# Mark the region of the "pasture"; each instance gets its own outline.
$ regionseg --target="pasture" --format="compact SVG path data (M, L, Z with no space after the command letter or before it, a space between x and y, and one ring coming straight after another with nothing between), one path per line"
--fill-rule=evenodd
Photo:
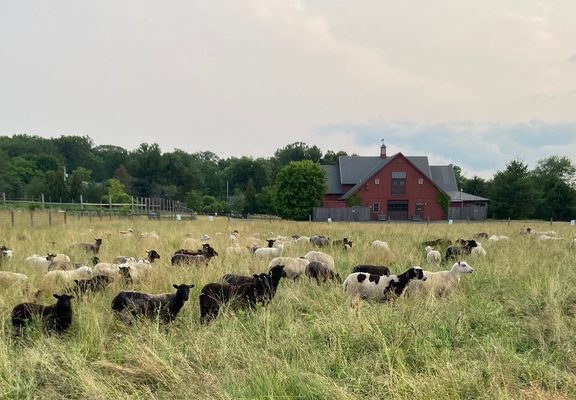
M213 220L202 217L195 221L102 220L70 220L67 225L30 227L2 225L0 232L0 245L5 244L15 253L11 261L3 263L0 269L28 274L28 285L6 285L0 288L0 398L5 399L330 399L576 399L576 249L570 249L568 240L539 243L535 237L518 233L529 226L541 230L553 229L566 239L576 236L576 228L564 223L548 223L406 224L303 223L280 221ZM223 273L250 274L267 271L268 261L249 254L226 254L231 231L238 230L238 243L258 232L262 240L278 235L324 235L334 239L348 238L354 241L350 252L328 247L319 249L334 256L337 270L344 280L353 266L362 263L387 265L395 274L417 264L427 268L423 241L438 238L471 238L476 231L509 236L510 240L491 243L483 239L486 256L463 256L476 272L463 277L457 292L446 298L409 297L389 303L348 302L340 284L330 282L320 285L305 278L295 282L281 279L276 296L268 307L258 306L254 312L225 310L209 326L200 325L198 295L204 283L219 282ZM172 284L195 284L189 299L173 322L166 326L154 321L140 321L128 327L111 314L111 299L125 287L116 281L103 292L73 300L74 321L68 333L59 336L32 329L26 339L14 339L9 314L17 303L34 300L43 304L54 304L53 293L63 293L63 287L43 281L43 273L24 261L27 256L52 252L68 253L74 261L88 262L88 256L67 249L74 242L91 242L98 237L103 239L99 258L110 263L118 255L145 257L147 250L156 249L162 258L153 264L154 270L130 289L151 293L173 292ZM183 246L186 236L197 238L208 233L211 244L220 253L206 266L170 266L170 255ZM313 249L311 245L286 245L283 255L300 256ZM369 245L376 239L388 242L392 254L385 254ZM160 239L142 239L138 233L155 231ZM118 233L132 227L134 235Z

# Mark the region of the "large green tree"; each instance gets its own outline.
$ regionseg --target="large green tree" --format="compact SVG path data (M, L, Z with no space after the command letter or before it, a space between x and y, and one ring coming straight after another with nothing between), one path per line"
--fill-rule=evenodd
M538 191L534 186L527 165L519 160L512 160L506 167L505 171L498 171L495 175L491 184L490 195L492 215L496 218L501 219L509 218L518 219L529 218L533 213L536 207L536 202L538 198Z
M300 220L306 220L311 213L313 208L319 205L326 191L325 177L325 173L318 163L315 163L309 160L291 162L279 171L276 178L275 189L275 204L280 216L287 219Z
M576 189L575 184L576 168L571 161L566 157L553 156L538 161L537 166L532 173L534 186L538 189L540 195L534 215L535 218L542 219L568 220L573 219L576 215Z

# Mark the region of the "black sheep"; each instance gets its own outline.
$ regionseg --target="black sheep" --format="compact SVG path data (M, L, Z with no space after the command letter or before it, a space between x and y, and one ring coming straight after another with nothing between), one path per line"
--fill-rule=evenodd
M176 293L152 294L137 292L121 292L112 299L112 309L121 320L128 324L132 322L126 313L128 313L135 317L142 316L152 318L159 316L160 322L167 323L173 321L184 304L189 298L189 291L195 286L186 284L174 285L172 286L177 289Z
M47 306L34 303L22 303L15 306L12 311L11 316L11 321L17 335L21 335L23 330L32 318L38 317L42 319L43 325L46 331L59 333L67 330L70 326L72 322L72 311L71 300L75 297L64 293L61 295L55 294L53 295L57 300L56 304Z
M389 268L385 266L371 265L357 265L352 269L352 273L359 272L364 272L370 274L385 276L389 276L391 272Z

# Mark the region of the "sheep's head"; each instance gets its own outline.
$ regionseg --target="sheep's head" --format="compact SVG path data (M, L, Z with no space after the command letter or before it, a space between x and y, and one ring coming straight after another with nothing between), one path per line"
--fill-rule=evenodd
M52 295L58 300L57 303L60 306L70 307L70 300L76 298L72 295L64 294L61 295L55 294Z
M427 279L421 267L416 266L411 268L407 271L408 279L413 280L420 280L424 281Z
M177 290L176 294L184 301L188 301L189 297L189 292L195 285L180 284L180 285L173 284L173 287Z
M431 246L426 246L425 249L426 253L428 253L433 250Z
M466 273L470 273L474 272L474 270L467 262L463 261L458 261L452 266L451 271L459 274Z

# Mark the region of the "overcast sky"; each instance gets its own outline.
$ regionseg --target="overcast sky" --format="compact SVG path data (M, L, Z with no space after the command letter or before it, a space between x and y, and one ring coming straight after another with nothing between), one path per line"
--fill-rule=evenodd
M553 155L565 155L576 160L576 0L361 0L349 1L327 0L91 0L0 0L0 135L26 134L54 137L62 135L89 135L97 145L114 144L131 150L143 143L158 143L164 152L178 148L188 152L211 151L223 158L234 156L271 157L275 150L298 140L328 150L377 156L382 137L391 153L400 151L407 155L428 155L432 164L458 164L466 175L490 177L513 159L521 159L532 168L537 160Z

